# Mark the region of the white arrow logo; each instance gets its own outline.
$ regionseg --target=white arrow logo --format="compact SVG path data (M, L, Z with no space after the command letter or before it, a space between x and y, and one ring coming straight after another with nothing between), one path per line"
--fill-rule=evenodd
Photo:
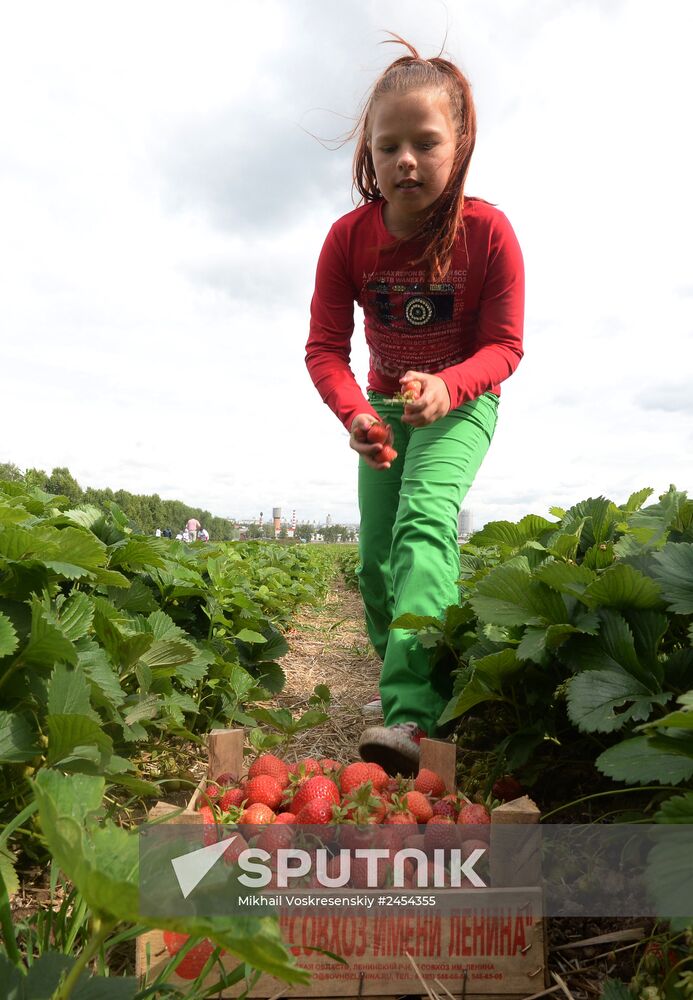
M223 854L231 843L236 839L236 834L219 842L174 858L170 859L184 899L190 894Z

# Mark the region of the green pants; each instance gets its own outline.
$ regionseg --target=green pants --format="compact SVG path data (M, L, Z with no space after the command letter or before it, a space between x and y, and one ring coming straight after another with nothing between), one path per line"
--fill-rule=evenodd
M436 735L437 721L451 695L451 678L433 684L428 653L411 633L401 629L389 630L390 623L404 612L441 617L448 606L459 601L459 574L458 513L490 444L497 420L498 396L488 392L427 426L416 429L402 422L403 406L370 391L368 397L381 418L392 425L397 458L388 470L374 470L361 459L359 465L360 540L359 587L364 603L368 634L383 663L380 684L385 725L413 721L430 736Z

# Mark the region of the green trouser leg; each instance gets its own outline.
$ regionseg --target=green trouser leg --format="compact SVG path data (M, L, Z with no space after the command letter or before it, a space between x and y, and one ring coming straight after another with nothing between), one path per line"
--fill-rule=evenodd
M414 428L402 422L403 406L370 392L368 397L380 416L392 426L398 457L388 470L375 470L359 460L359 503L361 516L358 575L369 637L383 662L380 685L385 725L412 721L431 736L436 734L437 722L451 694L451 681L433 686L428 653L408 631L388 628L393 620L404 613L441 617L448 606L459 601L459 575L458 512L491 442L496 425L498 397L488 392L426 427Z

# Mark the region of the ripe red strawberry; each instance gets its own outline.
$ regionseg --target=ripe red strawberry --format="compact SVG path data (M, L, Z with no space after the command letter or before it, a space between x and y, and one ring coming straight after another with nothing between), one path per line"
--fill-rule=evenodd
M422 382L418 379L411 379L401 384L401 394L407 398L407 400L412 402L417 400L420 398L422 390Z
M212 954L216 946L206 938L190 950L180 962L175 971L178 977L188 980L196 979ZM189 939L189 935L167 930L163 934L164 943L170 955L174 956L179 952Z
M289 772L289 787L294 790L311 777L322 774L321 768L319 762L313 758L307 757L287 765Z
M490 815L488 810L483 804L468 803L461 808L458 817L457 824L464 824L483 825L490 824Z
M323 775L330 777L336 780L337 773L340 772L343 766L339 761L329 758L323 758L318 761Z
M317 775L305 781L295 794L289 810L297 815L308 802L315 800L323 800L336 805L340 804L340 792L336 784L330 779L321 775Z
M386 859L380 858L377 861L376 875L375 884L369 884L368 871L368 863L366 858L358 858L352 856L350 860L350 873L347 885L350 888L381 888L385 886L390 865ZM338 874L339 869L336 865L332 876L334 877ZM338 861L336 857L333 861Z
M388 804L381 795L373 792L368 781L365 785L359 786L347 795L343 801L344 818L360 825L378 824L384 820L388 808Z
M248 846L245 840L241 837L237 835L225 850L223 856L224 860L227 865L232 865L236 863L240 855Z
M223 788L236 785L238 781L238 777L230 772L223 772L217 776L215 780L218 785Z
M402 798L407 807L414 816L418 824L425 824L430 820L433 815L433 809L427 797L422 793L418 791L405 792Z
M211 801L215 800L222 794L222 789L217 782L208 782L205 787L203 793L203 801Z
M379 765L373 762L371 762L366 764L368 772L374 791L379 792L384 790L390 779L386 771Z
M346 765L340 776L340 787L343 794L346 795L368 782L372 780L368 764L359 762Z
M407 825L416 826L416 819L412 812L409 809L405 808L400 810L395 809L389 812L383 821L384 825Z
M317 759L310 757L305 757L287 765L289 770L290 774L301 775L299 776L309 777L313 775L320 774L320 765Z
M492 790L493 797L503 802L511 801L520 797L524 794L522 787L517 779L511 775L505 775L497 780L493 785Z
M251 765L248 771L248 778L252 779L261 775L268 775L277 780L282 789L286 788L289 782L289 769L286 763L279 758L272 754L267 753L258 757Z
M406 837L403 843L403 846L409 849L415 849L424 850L425 846L425 834L417 834Z
M206 845L217 843L217 839L216 821L213 809L208 805L200 806L199 813L203 819L204 828L203 833L203 843Z
M386 443L374 457L380 463L386 462L391 463L396 459L398 454L396 450Z
M395 777L389 777L381 793L386 800L391 802L394 797L412 789L413 783L411 779L399 775Z
M294 824L296 821L296 817L294 813L284 811L286 812L281 812L276 815L275 824Z
M414 782L414 789L426 795L438 798L445 793L445 785L442 778L435 772L429 769L421 768Z
M262 825L274 822L275 818L275 814L273 810L267 806L261 803L255 803L247 807L241 815L238 821L238 825Z
M290 824L275 822L263 829L258 836L254 845L271 853L275 853L280 848L287 848L292 846L294 839L295 831Z
M250 778L245 787L245 797L249 805L262 804L275 811L281 803L283 798L283 788L277 779L267 774L261 774L255 777Z
M339 847L353 851L357 849L364 849L374 846L374 841L377 835L371 826L362 826L350 821L346 821L338 827L338 839Z
M313 798L305 802L296 815L296 823L306 825L328 825L333 819L334 802L328 798L320 798Z
M391 439L391 429L389 425L381 421L373 423L367 430L366 435L368 443L376 443L387 444Z
M240 807L244 800L244 793L242 789L238 788L231 788L224 792L219 801L219 810L224 813L229 811L230 809Z
M655 972L660 974L664 970L668 970L678 963L681 959L681 955L676 951L669 947L665 955L663 943L656 939L648 941L643 954L643 961L646 969L650 972Z
M434 803L432 807L433 815L442 816L450 818L455 822L457 818L457 810L452 802L447 798L443 798Z
M376 847L386 849L390 852L388 857L393 858L395 853L402 848L404 841L416 833L418 828L410 814L405 812L387 814L385 821L378 829L378 837ZM390 817L396 817L394 822L390 823ZM406 816L410 817L408 822Z
M488 841L477 839L466 839L459 845L463 853L463 857L468 857L474 850L483 850L487 853L483 856L488 857L489 849L489 845Z
M451 818L443 816L433 816L426 825L424 833L425 841L425 846L427 851L439 848L445 848L450 849L459 846L459 835L457 831L456 825Z
M371 815L368 821L369 824L381 824L384 820L387 814L389 807L388 801L381 795L375 792L372 797L375 803L372 807Z

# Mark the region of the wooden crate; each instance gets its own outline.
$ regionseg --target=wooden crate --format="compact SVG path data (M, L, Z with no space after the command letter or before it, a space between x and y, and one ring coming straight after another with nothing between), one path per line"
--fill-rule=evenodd
M279 924L300 965L311 971L311 986L290 987L270 975L262 975L248 995L254 998L317 998L363 996L388 998L407 995L429 997L418 975L440 996L446 995L443 987L456 997L464 994L467 1000L530 996L547 986L545 922L542 917L542 897L535 878L537 860L534 840L527 838L528 851L519 851L510 868L494 860L491 851L491 876L495 885L507 887L461 891L459 912L450 915L419 909L388 914L306 913L282 913ZM209 760L207 777L201 781L184 812L176 817L176 822L199 822L195 807L207 781L223 772L244 775L244 730L214 730L208 737ZM143 986L169 961L161 930L141 935L137 943L137 973ZM421 740L421 766L430 767L442 775L449 792L455 789L455 746L441 741ZM526 796L492 811L492 834L511 823L527 825L529 832L539 819L539 809ZM348 965L338 964L319 952L309 950L311 945L342 955ZM159 802L150 813L151 818L164 816L175 807ZM243 993L243 983L222 994L226 998ZM230 969L239 961L229 955L224 961ZM170 980L181 987L186 982L173 975Z

